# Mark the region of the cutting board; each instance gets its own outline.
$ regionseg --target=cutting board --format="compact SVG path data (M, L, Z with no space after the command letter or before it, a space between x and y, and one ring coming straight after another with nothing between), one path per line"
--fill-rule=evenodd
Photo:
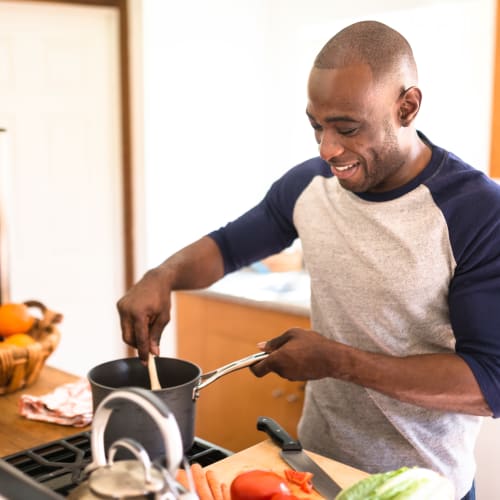
M213 464L209 465L204 469L212 469L220 481L230 485L235 476L242 472L254 469L267 470L271 470L282 476L285 469L290 468L279 456L279 448L269 439L244 450ZM359 470L314 453L306 451L312 459L316 461L343 489L368 476L368 474ZM310 494L306 494L300 491L299 487L293 487L293 493L300 498L314 500L319 500L324 498L314 491Z

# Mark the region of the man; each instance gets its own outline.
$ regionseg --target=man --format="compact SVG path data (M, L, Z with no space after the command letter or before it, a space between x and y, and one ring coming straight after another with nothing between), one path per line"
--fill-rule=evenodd
M251 368L258 377L273 371L290 380L308 380L299 436L306 448L372 473L413 465L435 469L454 481L457 498L474 499L474 446L482 416L500 415L500 190L496 184L452 154L436 146L414 128L422 97L411 47L401 35L384 24L370 21L352 24L333 37L318 54L309 77L307 113L321 154L295 167L274 183L261 203L235 221L188 246L145 275L119 302L124 342L137 347L143 361L150 351L156 354L161 333L169 318L171 290L205 288L226 274L285 248L300 237L306 266L311 278L311 314L313 330L292 329L264 344L269 356Z

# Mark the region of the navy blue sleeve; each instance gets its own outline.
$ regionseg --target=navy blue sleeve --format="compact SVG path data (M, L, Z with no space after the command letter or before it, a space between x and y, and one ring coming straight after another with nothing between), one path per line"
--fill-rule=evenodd
M447 220L450 238L457 266L449 290L449 302L450 320L456 340L456 352L470 367L480 387L483 394L495 417L500 417L500 189L498 185L479 172L464 168L453 168L447 175L446 185L436 190L435 199Z
M224 260L224 270L226 274L234 271L268 256L277 253L291 245L298 235L293 220L293 211L298 197L316 175L330 175L328 165L319 158L313 158L291 169L273 184L262 201L253 208L235 220L208 235L214 239L218 245Z

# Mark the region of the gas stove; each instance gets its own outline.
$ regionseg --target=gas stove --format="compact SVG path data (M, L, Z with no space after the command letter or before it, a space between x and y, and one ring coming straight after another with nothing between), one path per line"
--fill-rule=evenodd
M58 499L65 498L79 483L85 479L84 468L91 460L90 432L84 431L68 437L47 443L3 457L0 461L0 499L5 498L12 500L31 500ZM200 438L195 438L193 446L186 454L187 461L191 464L198 463L203 466L209 465L232 455L231 451L215 445Z

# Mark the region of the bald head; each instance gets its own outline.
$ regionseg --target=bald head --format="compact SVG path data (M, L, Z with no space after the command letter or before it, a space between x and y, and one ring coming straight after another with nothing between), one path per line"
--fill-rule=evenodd
M405 88L417 84L417 70L411 47L405 38L399 33L385 24L374 21L364 21L350 25L339 32L325 44L314 61L314 67L320 69L328 69L343 68L355 64L367 64L371 70L375 81L389 79Z

